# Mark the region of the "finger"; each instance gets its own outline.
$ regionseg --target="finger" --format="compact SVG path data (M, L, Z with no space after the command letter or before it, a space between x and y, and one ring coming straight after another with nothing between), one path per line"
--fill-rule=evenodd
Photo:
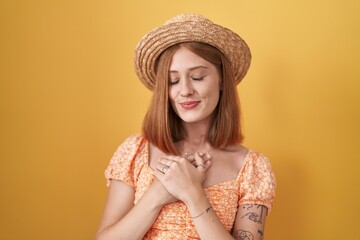
M190 162L192 163L195 159L194 154L186 153L186 151L183 155L183 159L184 158Z
M199 152L198 154L201 158L202 156L202 158L206 163L207 160L211 160L212 157L211 156L209 153L210 152Z
M206 164L205 166L203 158L198 154L200 153L196 153L195 156L196 167L200 172L204 172L206 168Z
M191 161L181 156L166 156L162 158L165 159L173 161L174 163L181 164L185 162L187 163L188 162L192 163L191 162Z
M187 159L194 167L198 167L197 166L195 158L195 154L191 154L191 157L187 158ZM197 154L202 158L204 157L204 153L202 152L198 152Z
M194 159L192 162L190 162L196 169L197 165Z
M210 168L211 164L211 162L212 161L209 160L205 161L204 166L205 164L205 171L206 171Z
M156 168L157 170L164 174L166 173L166 172L170 167L167 165L159 163Z
M158 162L161 164L166 165L170 167L175 161L171 159L169 159L165 157L158 159Z
M162 172L157 169L155 169L154 173L156 178L162 183L163 181L163 179L165 176Z
M205 152L207 153L202 153L202 158L206 161L207 160L211 160L211 154L210 156L209 152Z
M181 158L183 158L181 156L173 155L165 155L162 157L170 160L176 161Z

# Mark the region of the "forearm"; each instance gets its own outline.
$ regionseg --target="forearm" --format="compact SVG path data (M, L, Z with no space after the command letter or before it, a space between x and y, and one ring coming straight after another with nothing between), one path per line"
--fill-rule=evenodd
M139 201L123 218L112 225L100 231L97 235L97 240L103 240L142 239L157 217L162 207L161 203L156 202L152 196L151 192L147 191ZM141 221L138 220L141 219Z
M211 206L203 191L203 190L195 192L197 193L191 194L191 198L185 202L189 210L192 217L193 222L196 228L197 232L201 239L207 240L230 239L235 239L231 235L225 228L216 213L212 207L209 209L210 205Z
M233 236L237 239L243 239L262 240L264 236L264 231L265 223L267 212L267 207L260 205L252 204L243 205L239 206L236 220L234 224L233 231Z

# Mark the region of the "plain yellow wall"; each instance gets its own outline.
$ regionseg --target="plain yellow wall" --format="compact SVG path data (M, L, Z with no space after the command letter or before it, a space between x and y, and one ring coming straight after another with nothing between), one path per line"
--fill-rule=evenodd
M1 123L0 142L0 239L61 240L80 240L93 239L101 216L107 192L103 172L116 147L130 134L138 132L151 95L136 78L133 68L133 50L139 39L148 31L178 13L199 13L239 33L252 48L253 60L249 73L238 88L244 113L245 145L269 155L278 181L277 196L274 209L269 216L266 228L266 240L360 239L359 217L360 209L360 152L359 148L360 100L360 4L359 0L249 1L238 0L208 1L197 0L171 1L160 0L146 1L95 0L81 1L68 0L48 1L10 1L0 0L0 119Z

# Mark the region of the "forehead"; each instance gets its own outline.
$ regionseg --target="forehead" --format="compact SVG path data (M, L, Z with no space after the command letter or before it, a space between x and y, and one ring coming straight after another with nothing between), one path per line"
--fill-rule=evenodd
M190 70L195 68L196 67L202 66L208 68L214 67L213 64L212 64L201 57L197 55L188 49L184 47L181 47L176 51L172 57L169 71L175 71Z

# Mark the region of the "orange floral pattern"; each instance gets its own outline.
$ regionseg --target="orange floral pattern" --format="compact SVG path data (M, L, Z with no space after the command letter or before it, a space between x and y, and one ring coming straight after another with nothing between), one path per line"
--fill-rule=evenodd
M206 196L226 229L230 232L234 223L238 206L245 204L260 204L266 206L270 211L273 205L276 184L275 177L268 159L263 155L252 150L249 150L244 160L244 163L236 179L230 180L208 187L204 189ZM149 165L149 143L142 135L132 135L116 150L105 172L108 187L110 184L110 180L117 180L125 182L135 189L135 199L134 203L136 204L151 184L154 178L154 174ZM181 200L164 206L155 222L144 237L144 239L200 239L197 233L189 212L185 204Z

